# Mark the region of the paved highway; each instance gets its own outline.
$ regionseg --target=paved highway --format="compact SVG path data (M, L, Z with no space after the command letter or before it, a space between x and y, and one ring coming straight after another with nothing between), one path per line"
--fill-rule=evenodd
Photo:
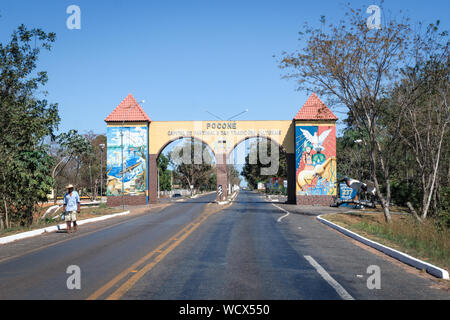
M435 281L363 248L317 221L313 215L287 214L256 194L241 191L235 203L218 212L207 203L213 199L214 194L174 204L156 213L150 213L95 230L82 231L72 239L68 238L59 243L26 254L26 245L19 248L23 255L1 259L2 254L10 254L12 246L0 246L0 299L235 299L450 299L449 293L437 287ZM67 290L66 281L69 276L65 271L68 265L78 265L81 271L81 289ZM368 289L367 284L367 268L374 265L380 268L381 289Z

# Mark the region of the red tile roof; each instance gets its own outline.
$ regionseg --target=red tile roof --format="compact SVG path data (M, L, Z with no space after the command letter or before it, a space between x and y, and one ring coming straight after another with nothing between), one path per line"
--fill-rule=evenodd
M314 92L306 102L296 115L295 114L294 120L339 120L334 114L319 98Z
M137 102L131 93L109 114L109 115L105 120L105 122L126 121L151 121L148 116L142 108Z

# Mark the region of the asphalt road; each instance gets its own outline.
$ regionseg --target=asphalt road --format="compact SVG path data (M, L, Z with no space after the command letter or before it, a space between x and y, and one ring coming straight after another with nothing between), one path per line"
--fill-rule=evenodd
M416 274L382 256L368 251L317 221L313 215L287 214L256 194L242 191L234 204L216 213L204 209L215 194L174 204L158 212L140 216L97 231L81 234L77 237L27 254L2 260L2 253L12 249L7 246L0 247L0 299L226 299L450 299L450 293L436 287L436 281ZM81 289L68 290L66 284L67 277L66 269L69 265L78 265L81 271ZM367 284L367 267L377 265L380 271L381 289L368 289Z
M159 212L146 214L131 218L122 218L120 223L115 223L110 219L101 224L96 223L80 226L80 232L71 234L53 234L46 236L40 236L0 246L0 299L85 299L107 281L117 275L143 256L171 237L179 230L199 216L203 211L207 203L214 200L216 194L210 194L205 196L183 202L177 202ZM72 265L79 266L81 271L81 289L68 290L66 282L70 274L66 273L67 268ZM19 252L19 257L14 257L13 251ZM35 243L43 242L36 247Z

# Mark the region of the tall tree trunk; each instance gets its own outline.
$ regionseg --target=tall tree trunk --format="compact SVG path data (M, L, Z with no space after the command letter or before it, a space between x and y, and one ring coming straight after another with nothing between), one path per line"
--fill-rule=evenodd
M385 199L381 192L380 186L376 175L377 159L377 152L375 136L373 129L371 125L371 121L369 119L369 124L370 146L370 154L373 171L372 169L372 178L374 182L377 195L381 202L385 219L387 223L391 223L391 217L389 207L389 203L390 199ZM388 197L390 197L390 186L386 186L388 187ZM386 172L382 172L385 176ZM389 179L387 179L387 183L389 183Z
M446 124L444 124L441 135L437 152L437 158L435 163L433 163L434 167L434 170L432 178L431 187L430 187L427 201L425 204L424 210L422 214L422 219L426 219L428 211L430 204L434 191L435 184L437 179L437 174L439 167L440 157L441 153L441 149L444 136L446 129Z
M54 192L55 192L54 195L54 205L56 205L57 201L57 197L59 189L58 191L58 185L56 185Z

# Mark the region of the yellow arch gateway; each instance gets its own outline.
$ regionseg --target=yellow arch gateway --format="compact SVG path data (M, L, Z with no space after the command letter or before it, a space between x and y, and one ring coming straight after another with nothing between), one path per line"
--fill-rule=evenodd
M281 147L286 154L288 174L288 201L292 203L304 203L305 196L296 190L296 181L299 174L299 153L306 144L298 145L298 129L314 131L314 127L320 133L326 129L334 132L325 144L328 149L324 155L328 158L331 154L335 158L335 149L329 147L335 145L335 130L329 130L334 126L337 119L325 105L313 94L298 113L293 120L243 121L152 121L130 93L111 113L105 120L107 124L107 164L108 180L107 187L108 205L114 206L120 205L123 198L127 204L157 203L157 158L165 147L170 143L181 138L194 138L202 141L209 146L216 156L217 184L224 191L216 197L222 201L227 195L227 157L240 142L253 137L263 137L273 141ZM323 194L305 202L308 203L319 203L330 202L329 194Z
M208 145L216 155L223 154L229 154L237 144L251 137L265 137L275 142L283 148L286 153L294 153L294 131L293 122L288 120L282 120L280 121L154 121L150 123L149 153L158 155L169 143L180 138L187 137L192 137L202 141Z

